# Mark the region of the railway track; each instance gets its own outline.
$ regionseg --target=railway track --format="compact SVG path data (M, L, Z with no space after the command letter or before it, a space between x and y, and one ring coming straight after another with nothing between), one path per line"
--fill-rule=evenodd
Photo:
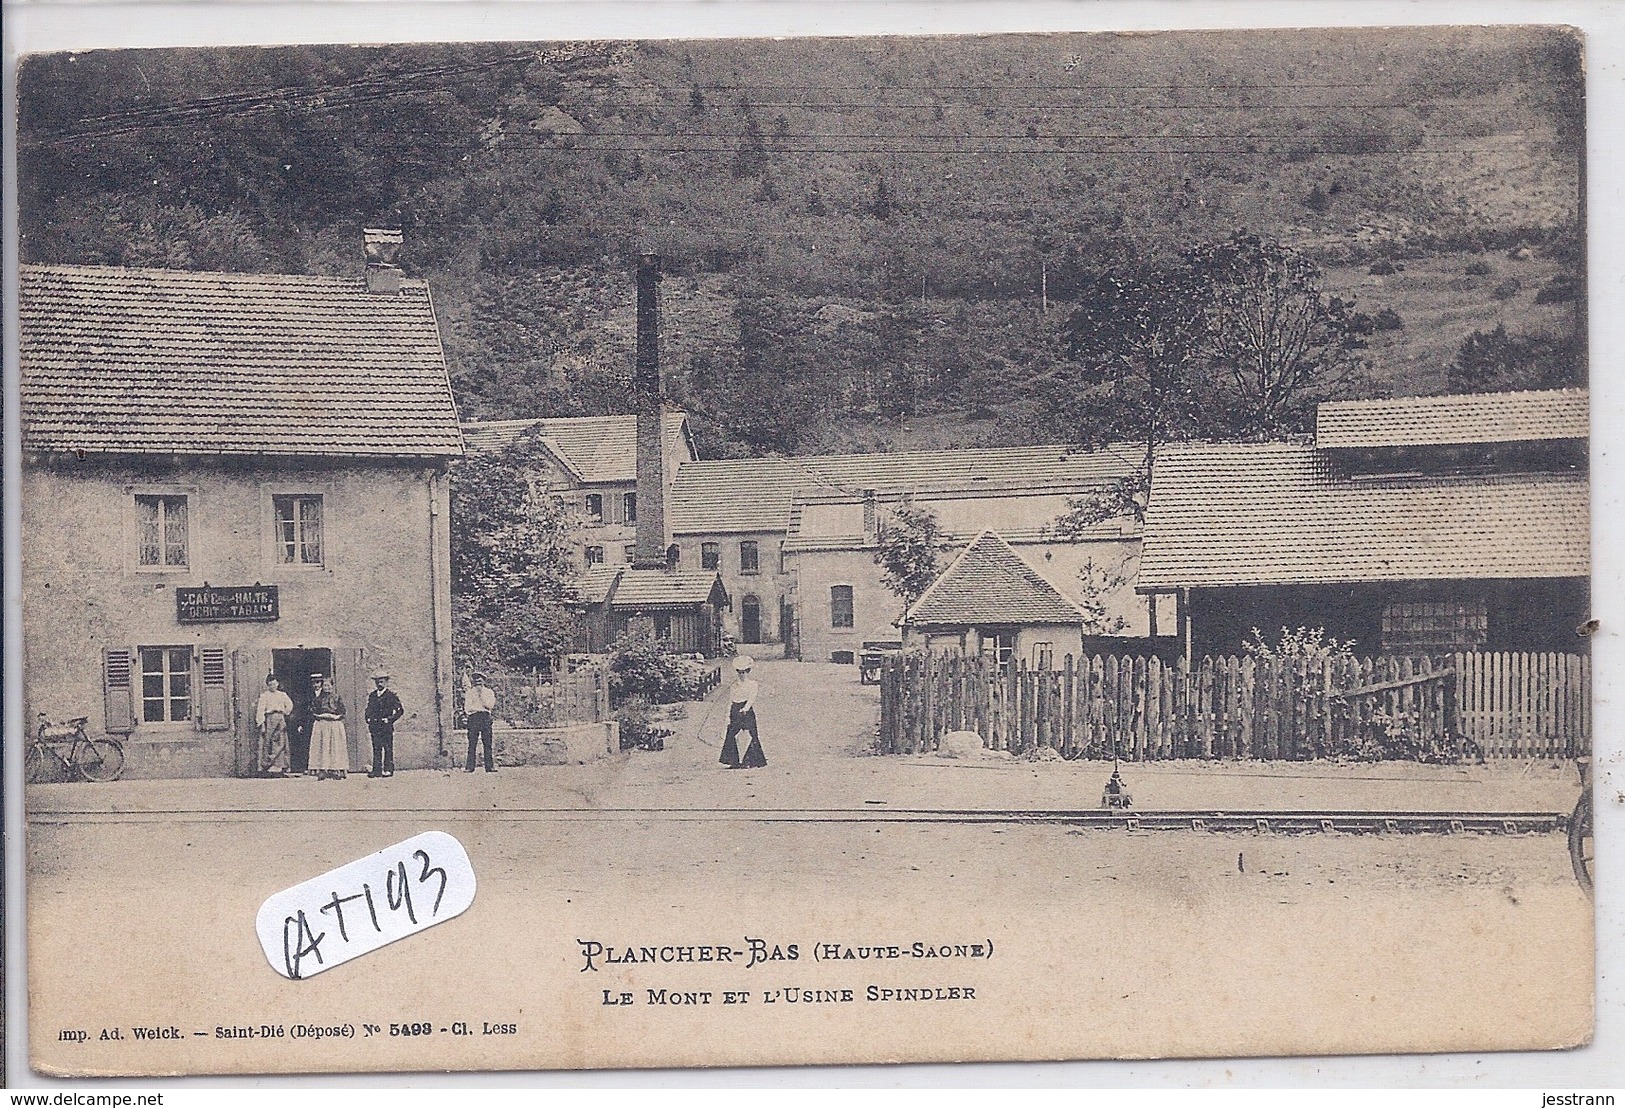
M595 809L560 807L454 808L378 808L336 809L311 807L196 809L153 809L120 812L101 809L58 809L29 812L28 823L39 826L164 823L269 823L318 820L354 822L470 822L533 823L728 822L815 824L866 824L1055 825L1102 831L1166 831L1274 834L1343 833L1368 834L1536 834L1566 832L1570 814L1549 812L1415 811L1152 810L896 809L877 807L833 809L767 808L633 808Z

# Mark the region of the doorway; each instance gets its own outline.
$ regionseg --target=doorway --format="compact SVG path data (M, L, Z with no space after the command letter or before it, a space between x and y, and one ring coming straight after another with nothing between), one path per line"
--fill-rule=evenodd
M761 642L761 607L758 598L753 595L746 595L741 601L741 638L744 643L757 644Z
M303 773L308 769L309 749L312 718L310 707L313 696L311 675L319 673L330 677L334 676L332 651L326 648L272 649L272 673L293 702L294 708L289 724L290 772Z

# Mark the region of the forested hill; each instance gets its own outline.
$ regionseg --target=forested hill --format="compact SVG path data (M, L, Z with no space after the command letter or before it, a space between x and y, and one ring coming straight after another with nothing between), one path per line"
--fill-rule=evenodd
M1437 30L143 51L43 56L25 60L19 75L22 250L25 260L314 273L358 273L361 225L401 225L408 272L432 281L464 415L484 418L625 411L632 341L632 259L651 248L667 258L664 337L669 375L709 454L1032 441L1070 433L1029 387L1067 361L1061 330L1093 275L1156 262L1245 228L1304 251L1324 268L1326 285L1384 324L1365 333L1373 389L1439 391L1465 340L1516 379L1521 362L1575 354L1583 78L1577 39L1554 29Z

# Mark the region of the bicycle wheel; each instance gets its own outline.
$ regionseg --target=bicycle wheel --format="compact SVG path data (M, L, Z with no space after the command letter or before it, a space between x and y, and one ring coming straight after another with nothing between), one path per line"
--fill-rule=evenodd
M1594 845L1592 796L1588 789L1580 798L1571 816L1568 832L1568 843L1571 862L1577 880L1589 895L1593 890Z
M80 748L76 762L79 773L86 781L105 782L116 780L121 774L124 766L124 750L116 740L106 739L90 739Z
M25 753L25 781L32 783L42 783L52 779L52 759L47 748L34 742Z

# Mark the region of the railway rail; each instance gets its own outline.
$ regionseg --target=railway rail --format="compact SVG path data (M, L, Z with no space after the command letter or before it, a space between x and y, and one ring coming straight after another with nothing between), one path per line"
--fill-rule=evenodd
M1550 812L1281 810L1153 810L895 809L876 807L828 809L770 808L630 808L596 809L566 807L454 808L384 808L338 809L309 807L196 809L153 809L114 812L103 809L52 809L29 812L30 825L182 822L277 822L326 818L371 822L441 820L459 822L700 822L1057 825L1104 831L1167 831L1275 834L1349 833L1362 834L1534 834L1567 832L1571 814Z

